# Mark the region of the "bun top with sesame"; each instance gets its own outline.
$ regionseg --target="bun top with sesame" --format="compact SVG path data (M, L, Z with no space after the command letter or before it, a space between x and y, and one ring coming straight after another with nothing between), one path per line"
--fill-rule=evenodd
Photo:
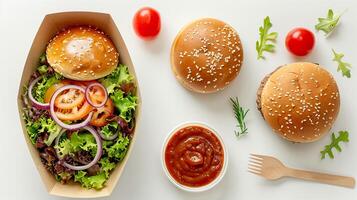
M47 60L51 67L53 67L55 71L67 78L77 80L82 80L82 81L98 79L109 74L117 67L119 59L119 55L112 41L101 31L95 28L87 26L78 26L76 27L72 27L65 29L57 34L49 43L46 50Z
M171 50L171 63L173 72L180 83L185 87L190 90L201 93L212 93L224 89L238 74L240 70L243 58L243 51L240 39L236 31L230 25L218 20L209 18L205 18L194 21L183 28L174 41Z
M339 90L335 81L331 74L317 64L305 62L299 62L286 65L279 68L262 81L261 87L258 91L258 106L264 118L273 129L277 133L286 139L295 142L309 142L316 141L328 132L335 120L338 114L340 106Z

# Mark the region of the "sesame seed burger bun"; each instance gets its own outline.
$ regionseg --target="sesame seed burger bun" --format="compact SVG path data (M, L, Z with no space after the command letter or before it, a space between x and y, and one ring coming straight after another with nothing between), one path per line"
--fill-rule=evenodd
M263 79L257 93L257 106L265 120L277 134L290 141L301 143L313 142L323 137L331 128L338 114L340 106L340 100L338 87L334 79L330 73L318 65L313 63L305 62L299 62L285 65L279 68Z
M109 74L117 67L119 55L115 47L110 38L108 38L101 30L87 26L80 26L76 27L72 27L65 29L57 34L49 43L46 50L47 61L54 70L67 78L77 80L85 81L99 79Z
M240 70L243 58L243 51L240 39L236 31L229 25L216 19L208 18L204 18L192 22L184 27L177 35L172 45L171 52L171 64L173 72L179 82L186 88L192 91L200 93L212 93L223 89L236 78Z

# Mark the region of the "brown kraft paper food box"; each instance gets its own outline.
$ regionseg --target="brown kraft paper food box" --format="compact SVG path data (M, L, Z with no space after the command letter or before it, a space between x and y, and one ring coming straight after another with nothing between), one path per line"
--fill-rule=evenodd
M43 20L33 42L24 67L17 97L18 110L20 117L21 124L24 136L30 153L36 167L49 194L59 196L78 198L92 198L108 196L111 194L117 183L123 171L131 152L137 135L138 125L140 114L141 100L139 88L134 68L128 51L119 31L110 15L105 13L85 12L63 12L61 13L55 13L46 15ZM22 102L23 86L27 85L30 77L38 65L40 55L44 52L47 45L51 38L55 36L57 32L66 27L74 25L91 25L100 29L110 36L119 53L120 63L127 65L131 74L135 76L135 83L137 87L138 104L135 115L136 115L136 125L128 152L124 159L120 162L112 173L104 188L100 190L88 189L83 188L77 183L73 183L64 185L56 181L53 175L48 172L41 162L38 151L36 149L32 144L27 134L24 121L22 118L22 110L23 106Z

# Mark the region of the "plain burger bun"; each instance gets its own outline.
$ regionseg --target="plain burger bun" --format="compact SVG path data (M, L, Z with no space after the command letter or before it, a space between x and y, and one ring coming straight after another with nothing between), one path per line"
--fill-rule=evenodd
M266 121L277 134L290 141L302 143L316 141L325 135L331 128L339 112L340 104L340 99L338 87L334 79L331 74L317 64L306 62L299 62L285 65L279 68L266 77L262 82L257 94L257 106Z
M119 55L115 47L110 38L107 37L102 31L88 26L79 26L65 29L56 35L49 43L46 50L47 60L51 67L53 67L55 71L67 78L77 80L82 80L82 81L99 79L109 74L117 67Z
M178 81L186 88L195 92L202 93L212 93L224 89L227 85L233 81L238 74L240 70L243 58L243 51L240 39L236 31L229 25L221 21L210 18L205 18L194 21L183 28L176 37L172 45L171 52L171 63L172 69Z

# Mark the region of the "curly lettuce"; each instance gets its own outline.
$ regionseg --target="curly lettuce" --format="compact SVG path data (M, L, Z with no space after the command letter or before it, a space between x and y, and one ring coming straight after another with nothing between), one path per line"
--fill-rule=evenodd
M132 120L137 104L137 98L135 95L131 94L126 94L122 91L121 86L124 84L132 83L134 78L133 76L129 74L128 67L124 65L119 65L112 73L105 77L99 80L106 88L111 99L112 99L115 106L119 113L119 116L126 120L128 122Z
M130 142L129 137L124 137L120 134L119 134L117 139L115 143L114 141L114 144L110 145L110 143L107 143L103 145L103 148L106 153L107 153L108 157L115 160L119 162L120 161L124 158L127 152L129 145Z
M111 122L101 128L100 131L103 135L109 138L109 137L114 135L117 131L118 127L119 126L117 122Z
M104 172L102 172L96 175L90 176L87 175L87 172L83 171L77 171L74 177L74 181L77 182L79 182L84 188L91 189L93 188L98 190L103 188L105 183L107 180L107 178Z
M26 123L26 131L33 145L34 144L35 144L37 139L39 135L40 134L38 130L41 128L41 124L40 124L39 120L32 122L34 121L28 120L25 119ZM26 116L23 117L26 118Z
M81 151L79 150L89 151L93 157L96 153L97 149L97 145L95 140L91 133L87 133L89 132L79 133L78 131L73 133L72 134L70 138L66 138L59 142L55 147L59 153L60 157L64 157L66 155L72 155L76 152Z
M46 132L50 134L49 135L47 139L45 140L45 144L49 147L56 138L58 136L62 129L52 118L48 118L42 117L40 119L41 128L37 131L40 133Z
M35 99L40 102L43 103L44 103L44 98L45 94L48 89L48 88L57 83L63 78L62 76L56 73L55 74L50 76L44 75L42 79L37 82L32 91L32 93Z
M124 65L120 64L112 73L105 77L99 80L106 88L108 92L108 94L113 94L115 90L116 89L120 89L120 86L125 83L130 83L132 82L134 78L133 76L129 74L128 67Z
M50 146L55 139L59 134L61 130L61 127L55 123L55 122L52 118L48 118L44 116L43 116L36 120L37 121L26 120L26 129L32 143L35 144L37 139L40 134L45 133L45 132L49 134L48 138L45 141L45 145Z
M113 94L110 96L115 106L118 110L119 112L119 116L125 120L127 122L131 121L131 120L133 117L137 103L137 97L130 94L126 96L124 96L124 92L123 92L120 90L115 90Z
M82 186L89 189L93 188L98 190L104 188L105 184L109 177L110 171L112 171L116 166L117 165L113 162L109 162L111 161L106 157L107 158L103 158L97 163L99 163L101 167L101 171L97 174L92 176L87 175L87 171L77 171L74 177L75 182L79 182Z

